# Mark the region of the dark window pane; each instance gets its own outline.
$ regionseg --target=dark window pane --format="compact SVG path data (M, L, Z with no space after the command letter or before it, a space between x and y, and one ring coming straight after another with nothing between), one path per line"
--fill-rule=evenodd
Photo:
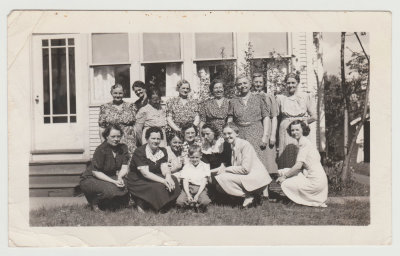
M43 65L43 100L44 114L46 115L50 114L50 93L49 74L49 50L47 49L42 49Z
M76 116L71 116L70 119L70 123L76 123Z
M69 38L68 41L68 45L71 45L69 46L74 45L74 39L73 38Z
M180 33L143 33L143 55L144 61L160 61L177 60L181 60Z
M234 57L233 44L233 33L196 33L195 36L196 59L212 59L219 58L217 59L225 58Z
M69 87L70 106L70 114L76 114L76 97L75 78L75 52L73 47L69 47L68 49L69 57L69 83L70 89Z
M111 99L110 90L111 86L117 83L121 84L124 89L124 97L129 98L131 94L130 83L130 65L111 65L109 66L97 66L93 68L94 74L94 99L103 101Z
M63 39L51 39L51 46L65 46L66 42L65 41L67 40Z
M114 63L129 62L129 48L128 33L122 33L118 34L116 33L114 34L92 34L92 61L94 64L99 63L105 63L110 64Z
M48 40L46 39L47 40L42 40L42 46L48 46Z
M60 117L53 117L53 123L68 123L68 118L67 116L64 116Z
M279 33L250 33L249 39L252 44L254 52L254 57L269 57L271 52L275 52L282 55L288 55L288 47L287 32Z
M50 117L44 117L44 123L50 123Z
M52 82L52 96L53 110L53 114L68 114L67 105L67 88L66 65L66 48L51 48L51 60L52 68L51 66Z

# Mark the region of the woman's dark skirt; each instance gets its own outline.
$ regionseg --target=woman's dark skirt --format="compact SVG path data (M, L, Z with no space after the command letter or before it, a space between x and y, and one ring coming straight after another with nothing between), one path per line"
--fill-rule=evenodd
M157 182L152 181L144 178L132 177L130 179L128 175L128 182L127 182L129 193L135 198L141 199L150 205L154 210L158 211L167 205L174 202L179 196L181 191L178 180L173 175L172 178L175 184L175 188L173 191L169 192L164 184Z

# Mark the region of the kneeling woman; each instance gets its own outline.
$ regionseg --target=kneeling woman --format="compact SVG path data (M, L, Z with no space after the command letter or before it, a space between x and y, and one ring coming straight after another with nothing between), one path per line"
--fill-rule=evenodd
M93 156L91 163L81 177L80 186L81 189L87 199L93 210L98 210L98 205L108 202L112 204L128 204L129 198L123 178L128 172L129 153L127 145L119 143L123 134L123 130L117 125L110 125L103 131L102 135L105 140L102 144L97 147Z
M143 208L147 205L151 206L154 210L158 211L168 205L174 203L180 193L179 183L175 177L171 175L168 165L168 157L166 149L159 146L161 141L163 140L163 133L161 129L157 127L151 127L146 130L145 134L146 144L136 149L132 157L130 164L130 171L128 175L128 189L130 193L134 198L137 204L139 212L143 212Z
M243 207L247 207L253 203L254 195L263 191L272 180L267 170L263 164L259 159L256 152L251 144L246 140L238 138L239 128L232 123L227 123L223 129L223 134L225 141L231 145L232 149L232 158L231 162L232 166L227 167L223 167L219 169L215 178L221 188L228 194L233 196L244 197Z
M328 192L328 183L326 174L320 162L320 156L316 147L305 137L309 134L310 130L306 123L299 120L291 122L287 130L289 135L298 141L299 150L296 160L296 164L291 168L282 169L278 171L281 177L277 180L281 185L283 191L287 197L296 203L308 206L322 207L326 207L325 201L326 203Z

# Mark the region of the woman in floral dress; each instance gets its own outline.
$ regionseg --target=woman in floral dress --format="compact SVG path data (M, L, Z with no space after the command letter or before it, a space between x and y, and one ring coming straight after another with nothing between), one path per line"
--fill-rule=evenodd
M227 119L229 107L229 100L224 97L224 84L223 80L218 79L214 79L210 85L210 91L213 97L213 98L206 101L200 105L200 128L206 123L213 125L217 130L219 134L222 134L222 128L225 124Z
M185 80L180 80L177 85L177 91L179 92L179 96L172 98L166 102L166 108L167 120L168 126L168 130L172 130L177 132L181 132L182 126L189 123L198 126L200 121L199 114L199 107L197 101L188 97L191 90L189 82Z
M269 122L269 114L263 98L259 95L252 94L250 91L251 85L249 79L245 75L237 78L236 86L240 94L239 97L234 98L230 102L228 122L233 122L238 126L239 132L239 137L249 142L254 148L259 158L265 167L268 172L268 162L269 160L265 151L268 144L269 138L267 122ZM268 189L264 189L264 197L268 197Z
M111 94L113 98L113 101L100 106L99 122L99 132L102 143L104 140L101 135L105 128L109 126L114 124L118 125L122 128L123 132L123 136L120 142L128 146L128 149L131 156L136 148L136 138L135 133L134 126L136 119L136 110L135 105L127 102L123 102L123 96L124 94L122 85L116 84L111 87Z

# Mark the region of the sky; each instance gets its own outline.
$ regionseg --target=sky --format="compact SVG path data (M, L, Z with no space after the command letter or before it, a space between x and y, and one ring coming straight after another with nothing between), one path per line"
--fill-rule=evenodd
M341 32L324 32L322 36L323 36L323 41L322 45L323 49L323 62L324 68L328 75L338 75L340 78L340 64ZM356 37L353 33L346 33L345 48L345 63L349 60L353 51L358 52L363 52ZM358 34L366 52L369 56L369 34L363 35L359 32Z

